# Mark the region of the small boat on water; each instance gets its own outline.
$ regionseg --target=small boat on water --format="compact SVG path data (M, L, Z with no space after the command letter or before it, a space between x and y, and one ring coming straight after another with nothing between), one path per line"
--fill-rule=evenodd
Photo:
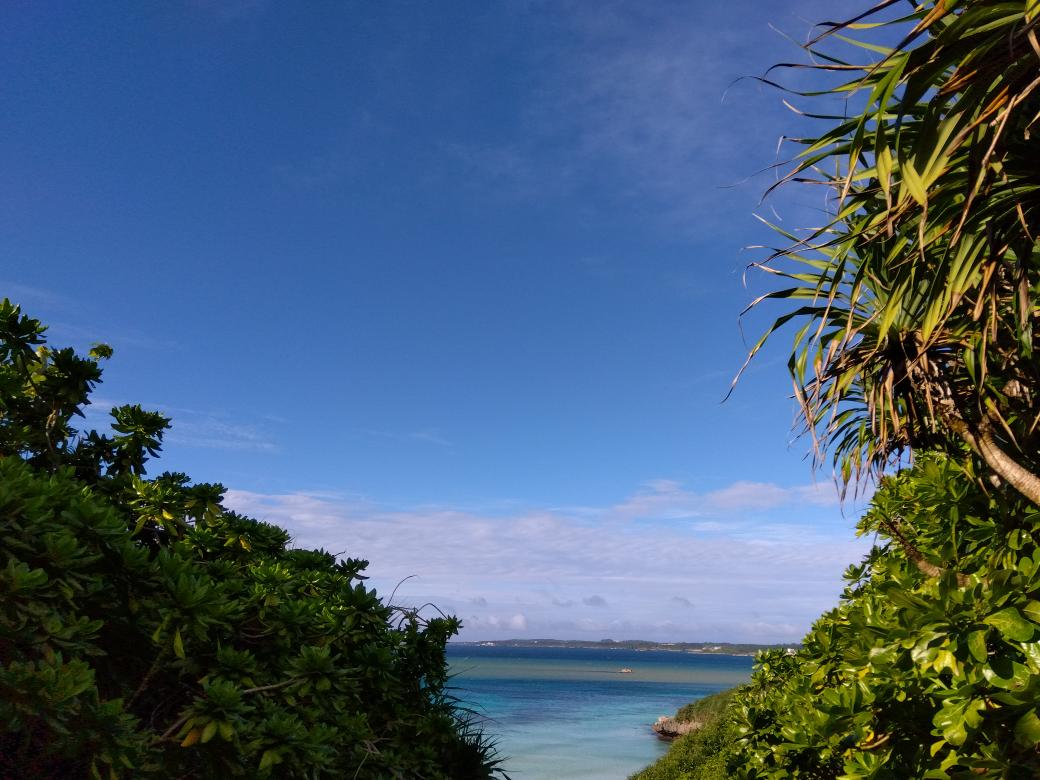
M619 673L627 674L628 673L633 673L632 669L627 667L623 667L618 670Z

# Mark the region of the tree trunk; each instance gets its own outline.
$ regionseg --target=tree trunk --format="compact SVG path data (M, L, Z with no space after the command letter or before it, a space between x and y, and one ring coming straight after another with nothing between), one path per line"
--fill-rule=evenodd
M973 431L960 415L946 407L944 416L951 429L969 444L983 459L994 472L1034 504L1040 507L1040 478L1024 467L1005 452L997 442L993 432L993 424L989 419L983 419L977 427L977 431Z
M930 577L939 577L946 574L948 570L926 560L921 552L905 537L900 529L898 517L891 520L885 518L881 521L891 536L903 549L908 559L912 561L921 572ZM959 586L964 587L968 585L970 581L966 574L957 573L956 578Z

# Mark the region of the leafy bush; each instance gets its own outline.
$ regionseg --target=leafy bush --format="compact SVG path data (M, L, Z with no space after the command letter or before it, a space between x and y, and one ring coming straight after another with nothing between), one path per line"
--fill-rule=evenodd
M1040 777L1040 557L1040 512L1008 488L983 490L968 461L934 455L921 457L914 467L884 480L860 526L861 533L877 533L888 541L874 550L863 566L849 568L842 604L819 619L795 656L772 652L760 656L751 684L739 693L734 710L741 739L730 769L734 777L878 777ZM931 576L918 565L920 561L950 561L950 567Z
M700 722L699 728L674 740L670 746L668 752L652 765L632 776L631 780L726 780L729 776L727 767L736 734L729 711L734 692L730 690L702 698L683 707L676 713L676 720L687 722Z
M735 691L731 689L704 697L681 707L676 713L675 720L682 722L698 722L705 723L715 720L723 714L729 706Z
M1040 775L1040 510L1009 487L984 487L971 459L931 453L919 456L914 466L883 480L859 526L860 534L878 534L879 542L862 565L850 567L840 605L817 620L797 654L776 650L759 655L751 683L725 699L696 701L679 711L683 720L705 720L705 727L677 740L659 762L635 777L639 780L722 778L934 778L986 776L1029 779Z
M159 452L167 418L132 405L113 409L113 433L77 433L72 425L101 376L100 361L112 353L101 345L85 357L45 346L42 326L4 299L0 313L0 776L52 778L96 777L474 778L492 776L496 763L489 745L460 719L446 691L445 643L460 627L454 617L425 620L413 612L385 606L362 582L366 561L337 558L321 550L292 549L286 531L224 509L221 485L193 484L181 473L144 478L147 459Z

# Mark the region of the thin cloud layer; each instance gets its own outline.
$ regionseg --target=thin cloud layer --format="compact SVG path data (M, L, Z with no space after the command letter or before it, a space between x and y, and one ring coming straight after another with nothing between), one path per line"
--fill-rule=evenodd
M766 512L786 507L839 507L839 495L835 485L826 483L789 487L784 487L771 483L739 481L717 490L704 493L691 492L675 481L662 479L648 482L630 498L613 508L612 512L615 516L632 519L678 520L726 515L732 512Z
M230 490L226 501L234 510L289 528L297 544L370 560L370 583L401 606L431 603L464 619L463 639L485 639L524 636L642 637L676 641L747 640L795 641L819 613L834 603L843 569L863 556L869 544L852 538L850 521L842 518L836 502L814 486L780 486L743 481L700 496L673 482L653 482L617 505L574 512L536 509L499 516L443 508L395 510L307 493L271 494Z
M262 420L248 422L230 418L221 413L176 407L146 402L141 405L146 409L159 411L172 418L171 428L164 434L164 442L169 445L196 448L237 451L276 452L278 447L265 429L268 423L279 423L278 417L267 416ZM110 415L111 409L125 402L106 398L94 398L91 404L84 409L84 430L95 428L103 431L108 429L112 422Z
M609 193L636 210L643 209L669 226L692 232L727 226L738 203L742 213L756 196L736 195L728 187L772 164L780 123L773 120L785 115L779 92L763 96L756 82L741 79L758 74L772 62L761 62L761 51L775 50L783 38L770 23L804 37L810 26L804 21L837 9L812 0L779 6L762 17L762 9L730 4L664 2L651 5L623 0L588 5L573 3L529 5L536 21L549 9L552 49L538 53L538 79L533 82L516 136L491 142L467 140L448 147L471 174L482 174L497 187L511 188L518 197L537 197L564 192ZM792 43L791 58L799 57Z

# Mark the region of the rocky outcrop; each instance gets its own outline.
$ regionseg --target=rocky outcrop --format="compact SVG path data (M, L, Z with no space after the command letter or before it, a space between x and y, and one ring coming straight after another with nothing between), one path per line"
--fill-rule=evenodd
M679 721L672 717L662 715L652 727L655 733L662 739L671 740L700 728L703 724L699 720L685 721Z

